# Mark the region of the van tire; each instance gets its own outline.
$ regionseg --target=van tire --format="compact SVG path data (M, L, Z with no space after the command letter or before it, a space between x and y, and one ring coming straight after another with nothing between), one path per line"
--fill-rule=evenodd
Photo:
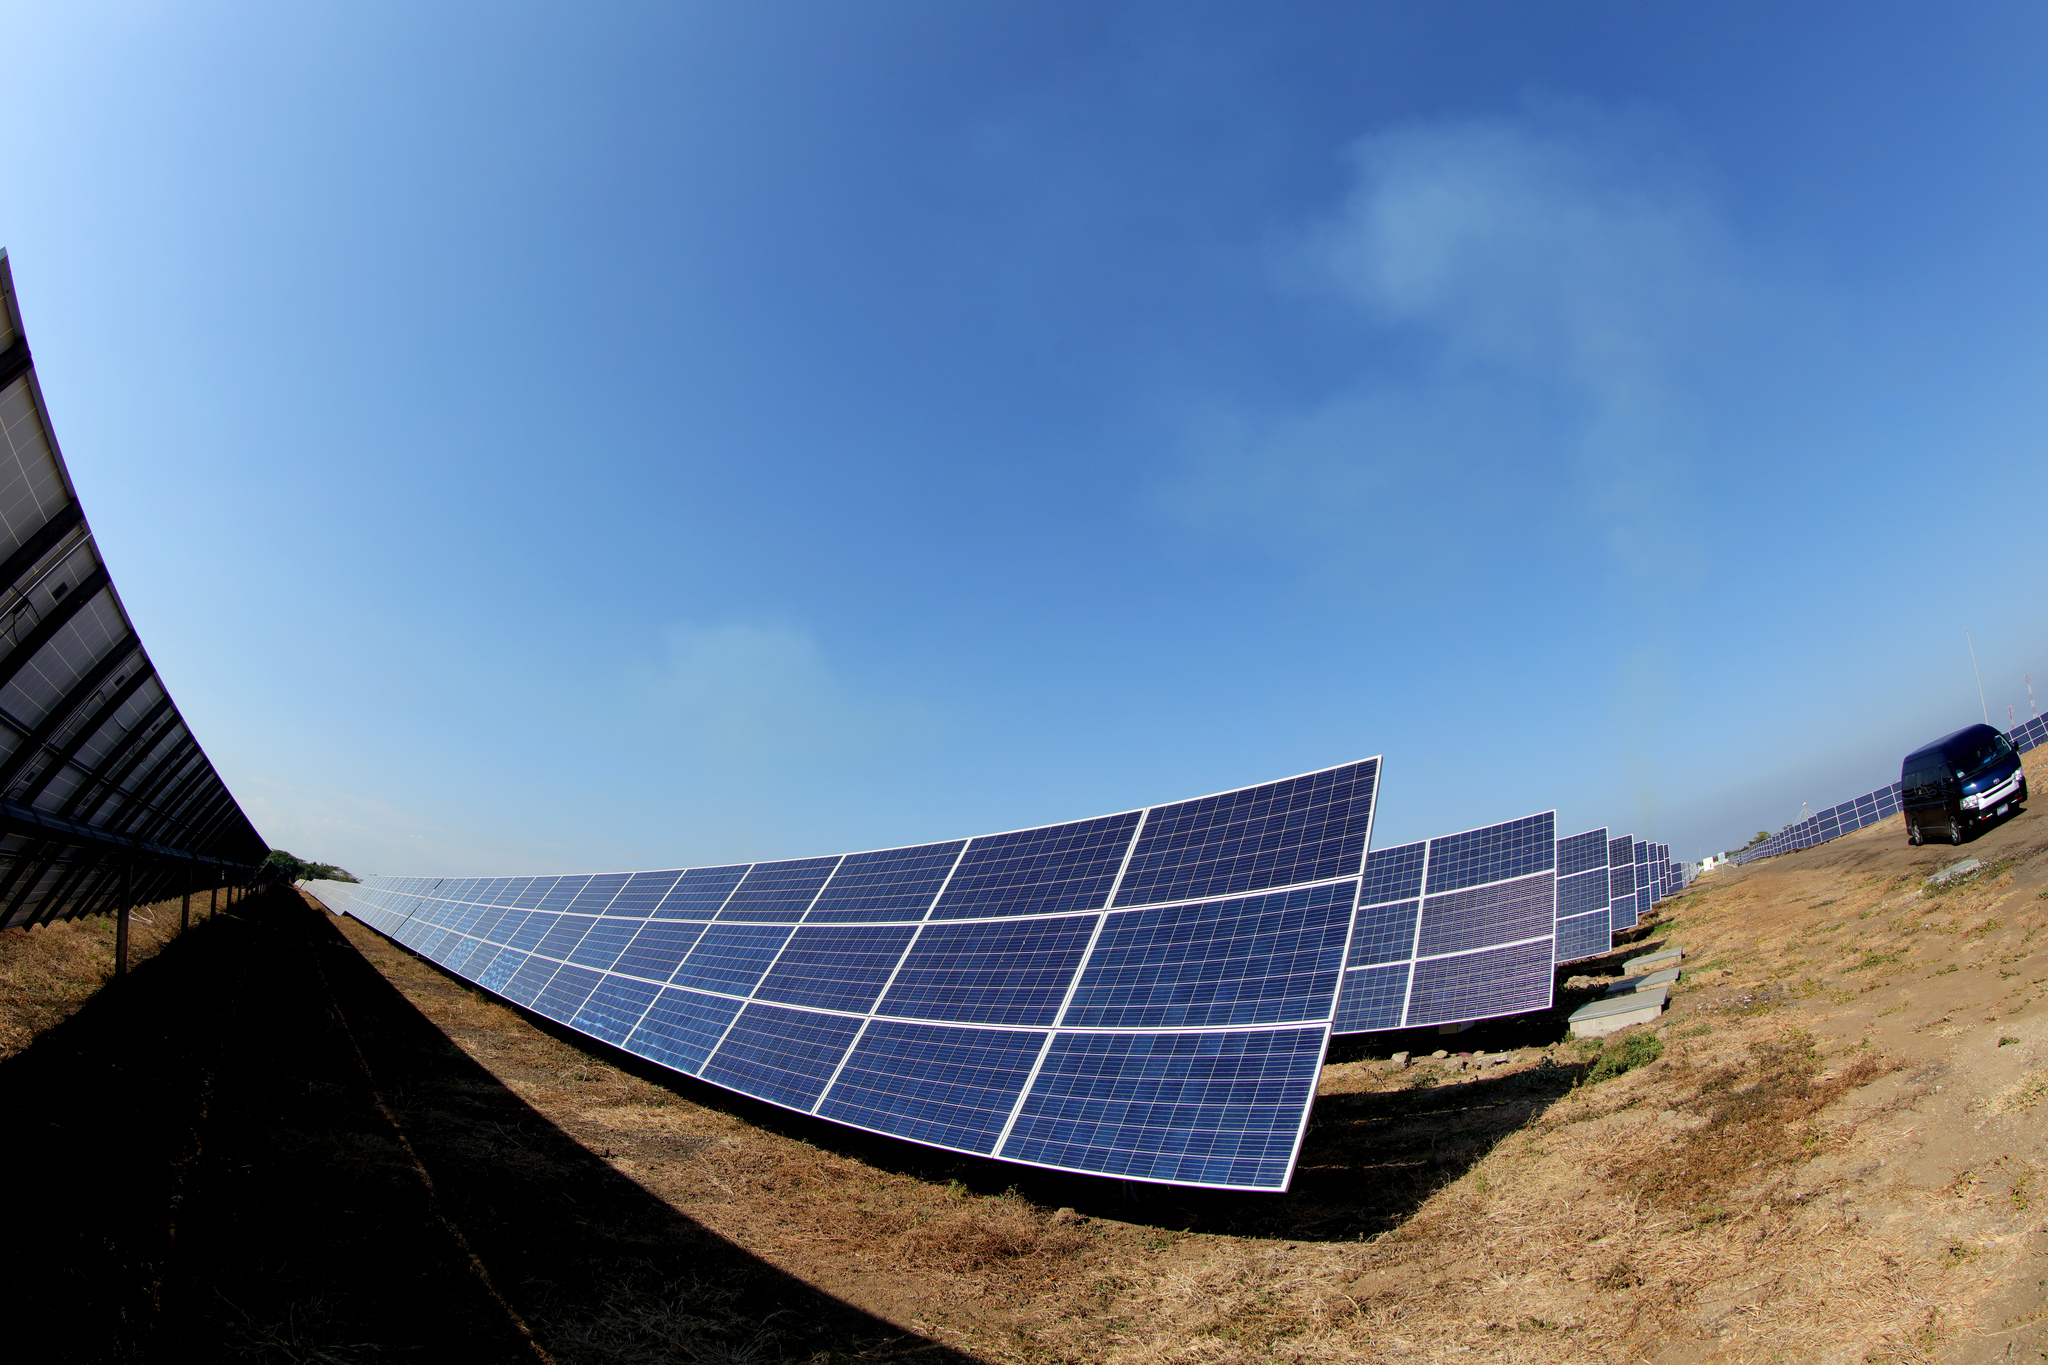
M1913 846L1921 846L1924 842L1923 835L1917 823L1913 823L1909 825L1908 843Z
M1951 821L1951 842L1955 845L1962 845L1965 840L1965 825L1961 816L1954 816Z

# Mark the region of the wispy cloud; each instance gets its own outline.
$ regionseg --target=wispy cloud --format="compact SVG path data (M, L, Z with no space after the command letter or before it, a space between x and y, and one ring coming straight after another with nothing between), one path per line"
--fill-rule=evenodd
M779 765L792 761L811 763L849 757L907 737L919 727L919 718L909 706L857 697L827 663L818 642L809 631L783 624L728 623L715 625L678 624L665 630L659 658L630 671L627 681L635 723L647 726L649 737L722 766Z
M1563 509L1603 535L1615 565L1633 580L1683 580L1696 571L1691 552L1666 531L1643 533L1650 517L1666 523L1690 476L1693 426L1685 371L1724 338L1737 290L1715 207L1647 120L1570 105L1539 105L1517 117L1409 124L1365 136L1351 150L1352 185L1341 206L1290 252L1292 279L1349 309L1362 337L1356 371L1318 399L1287 410L1209 410L1191 425L1189 466L1169 496L1182 515L1202 523L1252 523L1295 533L1356 527L1374 512L1429 526L1433 496L1455 491L1458 520L1511 515L1518 490L1570 489Z

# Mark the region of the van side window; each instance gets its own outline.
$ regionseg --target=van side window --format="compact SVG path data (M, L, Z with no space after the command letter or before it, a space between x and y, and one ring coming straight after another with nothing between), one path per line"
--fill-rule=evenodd
M1906 771L1901 781L1906 798L1936 799L1940 796L1945 774L1939 755L1932 755L1927 766L1917 766Z

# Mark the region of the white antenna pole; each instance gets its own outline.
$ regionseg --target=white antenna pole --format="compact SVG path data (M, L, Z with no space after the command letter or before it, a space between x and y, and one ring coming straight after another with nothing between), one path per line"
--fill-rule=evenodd
M1983 711L1984 723L1988 724L1988 704L1986 704L1981 680L1981 671L1978 666L1974 653L1974 645L1968 629L1966 627L1966 644L1968 645L1975 675L1980 693L1980 707Z

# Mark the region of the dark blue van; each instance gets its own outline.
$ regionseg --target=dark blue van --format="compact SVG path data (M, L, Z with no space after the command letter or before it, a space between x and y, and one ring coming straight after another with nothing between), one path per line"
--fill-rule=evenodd
M2008 813L2026 800L2028 791L2019 756L2005 735L1988 725L1977 723L1912 751L1902 762L1902 805L1910 843L1918 846L1937 831L1958 845L1979 823Z

